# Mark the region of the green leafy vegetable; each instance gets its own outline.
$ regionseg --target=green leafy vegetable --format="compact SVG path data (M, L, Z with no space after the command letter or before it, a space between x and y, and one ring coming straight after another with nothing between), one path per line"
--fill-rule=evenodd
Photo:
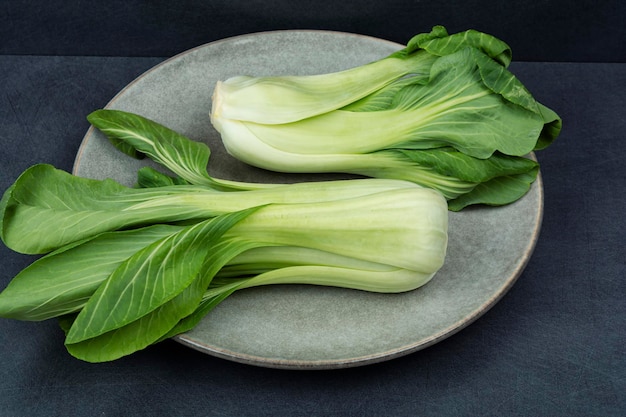
M333 73L316 76L247 78L246 84L233 83L228 89L215 87L211 122L219 132L228 152L242 161L261 168L282 172L342 172L381 178L396 178L411 181L440 191L451 201L471 192L473 194L450 203L450 210L459 210L469 204L503 205L516 200L528 190L538 171L536 161L524 160L532 152L549 146L559 134L562 122L556 113L536 101L522 83L507 69L512 53L504 43L491 36L475 31L450 35L439 25L431 33L416 35L398 55L430 57L421 72L404 74L383 85L371 82L366 76L359 80L366 95L346 94L340 103L328 96L336 91L325 80L340 79L346 72ZM387 69L374 63L347 70L374 78L383 76ZM308 85L306 91L297 88L299 95L274 94L256 87L268 84L274 89L295 90L300 81ZM393 54L377 63L398 58ZM301 113L302 108L311 109L304 118ZM273 114L281 114L281 122L274 120ZM287 118L288 109L293 109L293 117Z
M262 285L294 283L337 286L377 292L409 291L427 283L444 263L447 245L447 204L441 193L402 180L366 179L288 184L249 184L212 179L200 166L208 161L210 153L206 147L136 114L101 109L89 117L93 124L101 126L114 145L124 149L127 145L169 168L173 176L145 167L138 172L140 188L129 188L113 181L81 178L42 163L26 170L5 193L0 203L2 224L0 236L7 246L16 251L45 255L18 274L0 295L0 316L23 320L42 320L57 317L66 334L65 344L69 353L88 362L112 361L191 328L223 300L237 290Z

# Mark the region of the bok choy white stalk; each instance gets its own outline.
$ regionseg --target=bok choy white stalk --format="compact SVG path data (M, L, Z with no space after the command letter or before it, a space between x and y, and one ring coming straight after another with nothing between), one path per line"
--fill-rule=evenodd
M18 274L0 294L0 316L22 320L43 320L57 317L66 333L65 346L73 356L89 362L111 361L192 328L216 305L238 289L271 284L314 284L390 293L413 290L427 283L443 265L446 256L448 211L445 198L438 192L403 180L365 179L287 184L252 184L219 180L208 175L206 171L210 149L139 115L104 109L90 115L88 119L120 149L135 156L143 154L168 167L175 177L147 168L139 171L139 188L126 187L114 181L81 178L42 163L29 168L8 188L0 202L1 223L0 236L7 247L20 252L44 255Z

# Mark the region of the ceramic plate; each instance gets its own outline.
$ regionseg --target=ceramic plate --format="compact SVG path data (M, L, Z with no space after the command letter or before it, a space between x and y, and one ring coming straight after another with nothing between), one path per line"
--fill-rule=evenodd
M513 284L529 260L539 232L543 206L542 182L540 177L526 196L515 203L501 208L473 208L450 214L448 253L446 263L432 281L418 290L401 294L376 294L344 289L297 285L247 289L235 293L216 308L193 330L174 338L179 342L206 353L239 362L278 368L342 368L383 361L423 349L453 334L477 319L499 300ZM237 75L311 74L335 71L363 64L385 56L402 47L397 44L365 36L325 31L279 31L240 36L210 43L182 53L158 65L135 80L114 97L106 107L134 112L157 121L194 139L208 144L213 152L208 170L215 177L247 181L284 182L334 177L276 174L247 166L227 154L209 120L212 92L216 81ZM137 168L149 162L134 160L115 150L102 134L90 128L85 137L75 161L74 174L94 178L113 178L127 185L133 185Z

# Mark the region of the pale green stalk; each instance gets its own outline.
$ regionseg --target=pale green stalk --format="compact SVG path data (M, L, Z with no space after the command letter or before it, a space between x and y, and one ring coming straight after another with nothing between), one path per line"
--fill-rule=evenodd
M324 202L296 204L273 204L261 208L236 224L223 235L227 237L241 236L254 241L281 246L300 246L334 253L343 256L429 273L440 268L444 261L447 244L447 204L442 195L432 189L417 187L405 188L375 193L359 197Z
M399 268L388 271L372 271L321 265L303 265L273 269L251 278L237 279L221 279L218 286L211 288L204 294L203 299L208 299L221 293L236 289L242 289L268 285L291 284L299 284L329 286L345 288L382 293L396 293L410 291L422 286L431 280L435 273L425 273Z
M412 73L427 73L435 57L425 51L417 51L412 54L397 52L386 58L361 66L338 72L305 76L287 76L265 77L236 76L224 81L218 81L214 91L211 118L215 126L219 128L219 121L224 118L270 124L289 123L324 113L347 105L381 88L402 76Z

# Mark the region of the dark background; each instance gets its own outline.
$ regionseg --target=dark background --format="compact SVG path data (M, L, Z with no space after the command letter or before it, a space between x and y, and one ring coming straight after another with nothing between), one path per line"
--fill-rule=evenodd
M133 79L170 56L207 42L239 34L281 29L320 29L359 33L403 43L413 35L441 23L451 32L472 28L496 35L511 45L515 57L511 69L540 101L557 111L564 120L564 130L554 145L538 154L544 181L545 207L541 234L531 261L511 290L485 315L459 333L427 349L388 362L351 369L327 371L285 371L238 364L199 353L170 340L112 363L93 365L74 360L64 349L62 332L52 320L36 324L0 319L0 417L74 416L443 416L622 417L626 415L626 163L626 47L625 2L619 1L361 1L193 1L18 1L0 2L0 190L5 190L26 167L43 161L69 171L88 124L84 116L105 104ZM0 289L33 259L0 246Z
M405 44L412 35L428 31L434 24L443 24L452 33L472 28L492 34L508 42L513 49L515 60L523 61L626 62L626 2L611 0L521 0L503 1L481 0L450 1L400 0L324 0L316 1L294 0L212 0L92 1L70 0L11 1L3 0L0 7L0 54L128 56L169 56L210 41L239 34L278 29L314 29L335 30L369 35Z

